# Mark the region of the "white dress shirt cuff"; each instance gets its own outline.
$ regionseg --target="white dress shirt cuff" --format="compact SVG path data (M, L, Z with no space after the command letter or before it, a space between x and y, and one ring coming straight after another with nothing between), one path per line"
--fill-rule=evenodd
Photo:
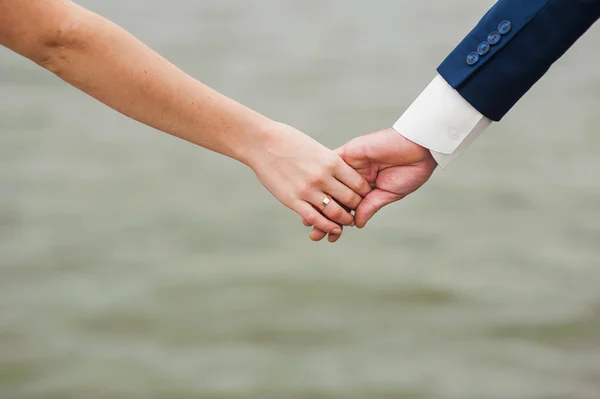
M430 150L434 158L442 169L446 168L461 152L467 148L491 125L492 121L484 116L469 103L438 74L429 85L420 95L393 126L395 130L408 139Z

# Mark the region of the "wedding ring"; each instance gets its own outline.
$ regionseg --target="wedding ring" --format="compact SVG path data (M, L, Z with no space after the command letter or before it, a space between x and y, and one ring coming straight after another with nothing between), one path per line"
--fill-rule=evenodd
M327 195L322 201L321 204L323 209L329 204L331 200L330 199Z

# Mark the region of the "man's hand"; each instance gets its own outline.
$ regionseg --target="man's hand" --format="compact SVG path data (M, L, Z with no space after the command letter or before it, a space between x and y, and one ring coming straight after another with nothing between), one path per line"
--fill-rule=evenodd
M286 206L293 210L315 227L332 234L342 234L342 226L351 226L355 221L349 209L356 209L363 198L371 192L371 186L362 175L350 166L337 154L303 133L287 125L271 121L259 132L250 137L255 141L255 145L249 143L243 146L245 154L238 158L254 170L264 187ZM324 208L321 203L325 197L331 201Z
M365 196L356 209L355 218L355 225L359 228L363 228L373 215L382 208L387 205L403 198L420 188L430 177L437 166L429 150L407 139L391 128L353 139L336 151L346 163L362 174L375 189ZM314 227L309 237L314 241L320 241L328 234ZM329 242L336 242L341 235L329 234ZM304 220L304 225L311 226Z

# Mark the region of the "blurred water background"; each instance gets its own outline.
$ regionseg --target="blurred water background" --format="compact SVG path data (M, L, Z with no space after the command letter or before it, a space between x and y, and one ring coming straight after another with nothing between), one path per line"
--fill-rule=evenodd
M495 125L447 171L439 171L421 191L380 213L364 231L348 230L338 245L314 244L295 214L279 205L244 166L128 120L4 48L0 51L0 395L2 399L231 398L339 399L343 398L458 399L597 399L600 395L600 51L600 26L596 26L568 52L502 122ZM84 0L80 3L117 22L191 75L272 118L295 126L333 148L356 136L390 126L434 76L435 68L489 8L493 1L223 0Z

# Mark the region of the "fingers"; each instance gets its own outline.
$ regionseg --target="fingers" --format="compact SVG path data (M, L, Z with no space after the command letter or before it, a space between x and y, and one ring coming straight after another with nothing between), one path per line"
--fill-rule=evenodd
M378 189L376 189L370 193L362 200L357 209L355 215L355 223L357 228L363 228L373 215L386 205L399 200L403 198L403 195L396 194Z
M320 241L327 236L327 233L315 227L316 228L313 228L309 235L309 238L313 241Z
M317 242L328 236L328 241L332 243L338 241L342 234L328 233L321 230L314 226L312 230L308 237L313 241ZM306 227L311 227L312 225L304 219L302 221ZM339 227L343 230L343 226Z
M349 226L355 223L354 217L350 212L358 207L364 196L371 192L372 188L366 179L358 172L344 162L340 157L336 165L335 163L334 175L335 179L327 179L325 184L322 188L323 192L328 192L330 200L326 206L323 206L322 201L327 196L323 193L311 194L307 201L319 210L314 209L310 211L303 206L305 212L311 215L312 220L299 212L303 219L302 221L305 226L315 226L309 235L310 239L314 241L319 241L328 236L328 241L333 243L340 239L343 225ZM336 229L327 229L315 224L315 220L323 224L323 219L328 219L338 224ZM315 212L321 216L317 217Z
M336 179L334 185L337 185L336 189L330 190L337 193L334 197L337 199L345 196L346 200L344 200L347 205L334 204L343 208L345 212L352 217L352 221L351 226L354 225L354 219L350 212L352 209L356 209L362 198L338 181ZM308 237L313 241L320 241L327 236L329 242L333 243L339 240L342 234L328 233L326 232L314 227ZM303 218L302 223L307 227L311 227L312 224ZM329 203L323 211L324 214L325 209L330 207L335 202L331 201ZM343 231L343 225L341 227Z
M341 225L346 225L348 226L354 224L354 217L347 211L338 204L335 200L328 196L323 193L318 193L313 195L310 201L314 206L320 209L322 213L330 220L335 222ZM325 198L329 198L329 202L324 206L322 202ZM313 224L311 224L314 226L319 227ZM305 218L309 222L311 221Z
M321 230L314 226L309 235L310 239L315 242L320 241L328 235L328 241L332 243L338 241L342 234L328 233ZM310 223L304 219L302 219L302 223L307 227L313 227ZM342 230L343 232L343 226L340 226Z
M315 242L320 241L327 236L328 236L328 241L331 243L338 241L341 236L341 234L327 233L315 227L314 227L309 236L310 239Z
M300 200L294 208L294 211L298 213L302 217L305 222L312 226L314 226L327 233L341 234L342 230L340 226L332 221L328 219L318 211L312 207L309 203ZM333 201L328 204L328 206L332 204Z
M339 240L339 239L341 236L341 234L336 234L330 233L328 236L328 240L330 243L334 243Z
M367 180L358 172L340 159L340 161L337 165L335 171L335 177L342 183L361 197L365 197L371 191L371 187ZM350 207L353 209L356 207Z
M356 209L361 201L362 197L344 184L337 180L332 178L328 183L327 193L348 211Z

